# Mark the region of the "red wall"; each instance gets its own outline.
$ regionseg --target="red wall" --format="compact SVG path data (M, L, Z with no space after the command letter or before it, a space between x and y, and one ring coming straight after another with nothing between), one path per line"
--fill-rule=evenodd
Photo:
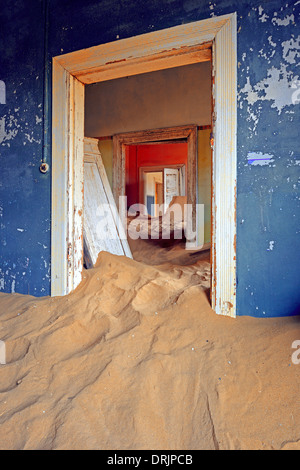
M126 184L127 206L129 207L133 204L139 202L139 167L162 166L168 167L168 165L184 164L187 165L187 143L183 142L178 143L173 143L130 145L126 146Z

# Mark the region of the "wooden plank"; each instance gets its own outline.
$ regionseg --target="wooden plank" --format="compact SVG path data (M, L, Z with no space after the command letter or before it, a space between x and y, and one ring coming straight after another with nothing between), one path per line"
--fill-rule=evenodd
M76 79L74 77L74 97L76 97L74 101L74 135L73 144L74 150L73 187L73 234L72 238L73 256L73 281L72 290L76 288L82 280L83 262L83 197L84 185L83 181L84 165L83 159L84 151L84 142L82 137L84 133L84 85Z
M53 60L53 74L52 129L52 206L51 229L51 296L64 295L68 293L67 282L67 241L68 237L67 230L68 200L67 196L68 174L68 132L61 132L62 129L66 130L69 129L68 115L69 111L69 75L63 67L55 60Z
M82 213L83 209L83 139L79 137L83 135L84 123L84 85L66 72L54 58L53 63L53 87L52 148L52 216L51 239L51 296L67 295L81 283L83 263ZM67 132L61 132L61 128L67 130Z
M174 196L179 196L180 194L179 169L177 168L164 168L163 172L164 176L164 197L165 211L170 204Z
M149 62L149 57L134 59L127 59L126 64L120 65L119 60L111 64L98 67L94 70L80 71L76 73L77 78L83 83L88 84L97 83L111 79L117 79L126 76L131 76L149 72L172 68L179 66L191 65L191 64L211 61L211 44L209 43L205 47L205 49L201 46L194 48L181 49L176 51L172 51L151 57Z
M84 227L84 239L85 247L92 265L96 263L98 256L101 251L106 251L116 255L125 256L132 258L132 256L125 233L112 193L99 150L97 139L85 138L84 145Z
M192 132L197 130L197 126L193 125L186 125L184 126L178 126L167 128L162 128L130 132L117 134L113 138L118 140L121 144L134 144L134 145L142 143L157 142L173 140L180 139L188 139L191 133Z
M70 75L69 80L69 117L68 150L68 177L67 194L68 202L67 233L67 294L75 289L80 283L82 279L83 261L83 239L82 235L83 193L83 139L79 137L83 134L84 124L84 85L75 78Z

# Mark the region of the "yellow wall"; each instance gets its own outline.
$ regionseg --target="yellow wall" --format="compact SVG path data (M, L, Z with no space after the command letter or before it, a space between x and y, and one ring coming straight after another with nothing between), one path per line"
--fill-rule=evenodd
M198 204L204 204L204 243L209 243L211 239L211 156L210 137L211 129L206 129L204 130L199 130L198 133Z
M112 188L113 184L112 185L113 177L113 140L111 139L107 139L103 140L99 140L99 148L102 158L103 162L111 188Z

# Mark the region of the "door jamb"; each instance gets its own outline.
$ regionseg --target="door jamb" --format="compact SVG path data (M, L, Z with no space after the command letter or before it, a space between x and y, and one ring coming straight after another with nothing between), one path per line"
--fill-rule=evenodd
M192 222L191 229L195 232L197 223L196 216L197 190L197 126L180 126L168 128L157 129L120 134L113 136L113 194L118 207L119 196L124 196L126 192L126 153L125 149L126 145L132 145L145 144L153 142L160 142L162 143L179 139L186 139L187 143L187 179L188 183L186 189L187 201L193 208ZM197 245L197 239L194 244Z

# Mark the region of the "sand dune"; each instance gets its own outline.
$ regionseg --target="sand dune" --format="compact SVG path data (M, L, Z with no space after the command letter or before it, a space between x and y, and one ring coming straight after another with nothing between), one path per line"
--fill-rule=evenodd
M209 262L201 255L196 264L170 262L172 257L154 261L152 266L103 252L99 256L97 267L85 272L82 284L70 296L59 298L37 298L15 294L0 294L1 339L6 342L8 364L0 367L0 403L1 449L252 449L300 449L299 366L291 364L292 342L300 338L300 318L258 319L243 317L232 319L216 316L211 310L207 295L209 283Z

